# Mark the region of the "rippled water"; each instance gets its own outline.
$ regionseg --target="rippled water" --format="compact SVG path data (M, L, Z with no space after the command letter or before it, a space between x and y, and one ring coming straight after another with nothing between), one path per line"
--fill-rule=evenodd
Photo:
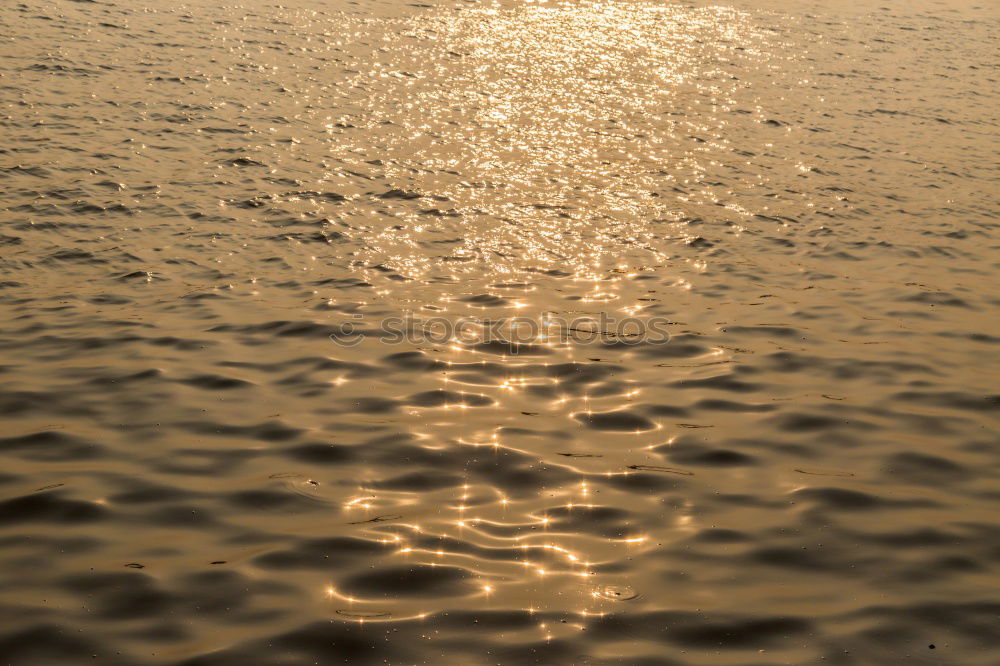
M2 102L0 277L0 663L245 665L352 664L996 664L1000 647L1000 444L997 415L997 4L968 2L801 3L596 1L211 3L32 1L0 5ZM436 318L437 323L602 316L669 323L670 342L628 336L483 342L431 337L395 343L379 326L390 317ZM353 326L351 345L330 338Z

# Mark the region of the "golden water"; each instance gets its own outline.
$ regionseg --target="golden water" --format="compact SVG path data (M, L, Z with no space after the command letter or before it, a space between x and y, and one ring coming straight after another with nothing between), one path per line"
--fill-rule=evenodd
M453 664L996 664L1000 645L997 397L997 6L991 2L526 2L183 2L31 1L0 5L0 189L0 664ZM628 333L487 340L418 333L509 319L564 322L603 317L670 332L670 341ZM394 319L409 319L417 332L401 342L383 330Z

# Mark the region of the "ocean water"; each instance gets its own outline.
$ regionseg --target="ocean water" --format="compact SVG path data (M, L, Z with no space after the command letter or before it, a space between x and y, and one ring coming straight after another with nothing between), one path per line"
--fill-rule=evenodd
M0 665L298 666L307 664L852 665L1000 663L1000 439L998 435L998 4L982 1L791 2L442 0L128 3L117 0L7 1L0 10Z

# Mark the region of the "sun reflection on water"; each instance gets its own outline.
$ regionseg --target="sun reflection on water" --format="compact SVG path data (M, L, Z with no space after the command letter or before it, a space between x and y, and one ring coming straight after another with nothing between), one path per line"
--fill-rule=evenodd
M399 490L362 486L342 503L346 512L365 512L358 534L393 549L388 557L409 566L460 569L475 577L464 594L491 607L543 612L557 597L581 617L605 615L612 604L640 598L617 577L608 574L669 539L679 520L692 520L691 512L650 529L632 524L627 518L601 525L601 516L628 516L616 486L649 473L603 463L600 455L565 451L558 463L544 463L558 480L535 498L518 492L517 477L534 478L539 473L529 465L510 471L495 461L553 457L509 433L530 439L532 432L585 423L643 400L645 391L634 383L618 379L588 380L579 346L553 333L549 325L568 314L589 316L604 312L643 320L664 311L663 296L654 297L642 280L658 274L677 295L694 289L691 276L709 269L709 258L677 260L668 245L705 242L686 226L692 206L715 203L719 192L701 181L724 140L698 140L711 113L711 129L718 134L726 125L721 107L693 113L706 96L718 97L735 83L727 72L726 56L758 47L767 37L752 32L740 11L722 7L691 7L650 2L534 2L463 7L461 10L433 12L415 22L407 35L425 46L423 59L376 67L356 76L359 89L371 89L368 118L357 120L385 148L377 164L393 189L356 194L370 198L379 216L368 219L339 219L360 237L360 253L370 259L350 265L360 282L385 286L387 279L404 284L413 310L453 320L477 317L481 334L492 318L537 315L541 334L527 343L482 344L457 335L416 345L434 379L423 389L440 396L407 402L403 411L420 449L431 456L454 446L469 449L469 469L497 470L496 483L406 490L425 481L401 477ZM326 597L349 602L360 623L395 620L435 613L433 602L358 598L327 589ZM645 452L654 446L641 439L660 425L624 421L613 437ZM376 520L379 508L423 505L419 526L404 519ZM399 296L392 283L346 313L380 312L381 304ZM475 431L463 426L470 410L494 415L495 425ZM339 132L331 153L352 155L351 134ZM509 411L545 423L534 431L510 420ZM365 86L366 76L400 81L398 87ZM601 345L584 354L589 363L604 363ZM733 202L720 202L734 215L751 215ZM547 641L558 634L548 623L538 625ZM354 381L348 373L329 380L337 386Z
M721 7L692 8L649 2L624 3L595 1L497 5L442 14L429 20L441 53L454 54L433 62L434 85L423 85L419 76L405 93L407 116L388 115L398 101L372 99L372 109L386 108L368 121L373 128L388 120L412 139L400 142L407 152L386 158L387 174L449 212L429 220L405 205L386 202L386 208L400 223L368 237L368 249L408 277L417 278L438 267L429 264L423 248L442 234L457 232L460 239L450 250L451 268L459 273L485 266L499 275L518 271L518 267L555 265L578 275L622 263L617 253L641 254L656 264L665 259L647 243L650 219L674 219L683 214L683 199L696 196L686 191L666 197L660 194L676 186L674 175L705 171L698 163L701 150L686 137L700 130L673 118L670 111L698 103L689 96L724 84L725 64L704 59L704 43L714 43L729 51L760 40L739 11ZM458 164L467 178L459 183L433 175ZM592 303L613 297L596 288Z

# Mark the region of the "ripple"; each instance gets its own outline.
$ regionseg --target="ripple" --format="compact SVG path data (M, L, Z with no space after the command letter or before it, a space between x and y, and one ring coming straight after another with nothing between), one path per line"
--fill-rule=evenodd
M341 582L340 587L345 593L361 598L385 598L408 597L431 598L468 594L473 590L470 572L460 567L419 565L403 566L384 568L351 576Z

